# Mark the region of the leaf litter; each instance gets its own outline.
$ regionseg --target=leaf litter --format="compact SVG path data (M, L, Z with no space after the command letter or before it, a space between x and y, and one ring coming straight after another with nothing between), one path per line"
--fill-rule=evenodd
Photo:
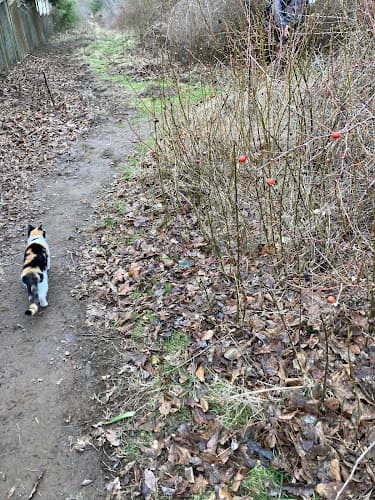
M142 158L137 152L127 160L131 166L138 162L137 174L118 176L108 188L96 210L102 217L89 242L81 251L80 272L83 283L74 291L76 298L85 297L89 302L85 327L107 365L99 367L104 374L98 380L97 402L102 415L90 434L91 443L102 451L107 470L113 476L107 485L108 498L194 498L211 499L318 498L370 498L375 478L371 445L374 441L374 340L369 334L366 299L361 288L342 288L329 274L312 276L309 270L298 276L278 276L272 264L273 249L260 244L255 255L242 263L241 274L243 293L238 297L231 260L218 259L200 231L196 218L187 204L180 212L162 196L159 184L155 151L151 148ZM342 290L334 305L327 303L327 292ZM76 449L83 451L87 445L86 437Z
M87 131L97 112L97 105L91 85L87 85L84 91L82 81L92 83L93 79L85 67L69 60L69 73L66 72L66 56L58 46L58 40L50 51L48 47L44 47L40 53L28 55L11 69L1 80L0 97L0 163L2 187L0 205L1 220L0 228L5 239L14 237L14 228L23 233L25 213L40 219L41 211L37 204L37 182L40 178L53 172L59 173L58 160L69 161L72 144Z
M298 498L313 498L314 493L332 500L349 475L358 456L374 437L370 430L374 420L374 339L369 337L364 298L358 298L363 308L351 307L351 296L343 291L338 308L327 303L323 294L313 289L309 281L286 278L276 284L270 255L260 253L249 264L240 306L243 320L238 324L235 284L203 238L192 213L179 213L166 206L157 186L156 169L151 152L140 160L141 175L129 179L118 178L107 191L98 210L116 222L110 229L103 223L97 227L90 245L82 250L81 272L87 278L76 294L90 297L91 302L86 321L87 328L106 343L109 337L116 346L108 379L102 381L102 395L115 386L110 400L101 399L107 418L125 412L135 412L133 417L115 429L116 436L121 435L122 444L113 444L102 426L91 439L104 450L108 468L117 480L117 498L128 498L132 494L155 499L158 492L168 498L193 498L194 494L215 498L261 498L247 481L248 474L257 467L284 472L283 481L263 480L267 494ZM342 498L365 498L374 479L373 458L367 457L358 467ZM126 214L117 211L118 203L126 197ZM145 445L140 436L147 435L149 444Z

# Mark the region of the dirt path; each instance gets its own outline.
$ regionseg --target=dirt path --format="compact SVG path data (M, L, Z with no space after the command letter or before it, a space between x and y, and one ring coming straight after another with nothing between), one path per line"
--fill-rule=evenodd
M84 242L88 230L94 226L96 214L93 207L103 185L111 179L115 173L113 166L125 160L137 140L133 132L125 128L119 128L114 119L108 118L91 130L87 138L78 142L70 152L70 161L60 163L54 173L38 182L36 196L40 203L40 214L35 221L25 220L25 226L28 222L43 223L47 231L52 257L50 277L49 307L36 317L29 319L24 313L27 303L26 295L19 281L24 241L1 245L0 292L0 422L1 426L0 445L0 498L28 498L42 473L35 498L50 499L61 498L104 499L104 479L97 454L92 448L80 453L73 448L83 429L82 424L88 420L89 397L94 394L96 354L84 328L85 303L71 296L71 290L80 279L75 272L80 245ZM81 486L85 480L93 481L85 486Z

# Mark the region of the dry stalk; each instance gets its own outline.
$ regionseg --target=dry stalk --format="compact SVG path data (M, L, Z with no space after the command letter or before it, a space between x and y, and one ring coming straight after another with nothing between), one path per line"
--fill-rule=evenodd
M321 314L320 318L322 323L325 340L325 360L324 371L323 384L321 398L321 403L323 403L326 396L327 390L327 383L329 368L329 340L328 331L323 317Z
M359 465L365 457L372 449L375 445L375 441L374 441L363 451L356 461L352 469L350 474L341 488L337 493L335 499L335 500L339 500L342 495L350 482L353 478L356 470Z

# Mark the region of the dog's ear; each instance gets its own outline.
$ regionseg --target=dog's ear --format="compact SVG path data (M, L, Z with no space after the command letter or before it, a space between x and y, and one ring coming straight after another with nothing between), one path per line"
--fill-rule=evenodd
M29 237L32 230L36 228L30 224L28 224L27 231L27 236Z

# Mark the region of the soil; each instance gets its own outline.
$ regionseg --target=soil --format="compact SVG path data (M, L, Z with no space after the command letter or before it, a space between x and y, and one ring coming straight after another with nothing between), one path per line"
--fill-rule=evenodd
M94 395L96 380L96 368L100 363L93 342L85 329L86 303L74 297L71 291L81 278L76 272L80 245L84 244L91 230L98 221L94 206L102 188L116 173L115 166L127 158L138 140L133 130L119 127L119 112L114 119L106 105L99 122L86 136L71 146L69 152L54 165L50 174L42 177L32 195L40 210L35 220L24 220L24 224L42 222L47 232L52 258L49 282L49 307L32 318L25 316L27 296L19 280L25 241L14 237L0 245L0 335L1 342L0 359L0 498L39 498L48 500L58 498L100 499L105 497L104 488L105 481L98 455L93 448L87 447L83 453L73 448L85 429L85 422L92 421L90 398ZM122 97L117 89L109 89L107 85L100 89L102 102L118 103ZM123 120L130 113L124 109L122 113ZM83 92L88 82L81 82Z

